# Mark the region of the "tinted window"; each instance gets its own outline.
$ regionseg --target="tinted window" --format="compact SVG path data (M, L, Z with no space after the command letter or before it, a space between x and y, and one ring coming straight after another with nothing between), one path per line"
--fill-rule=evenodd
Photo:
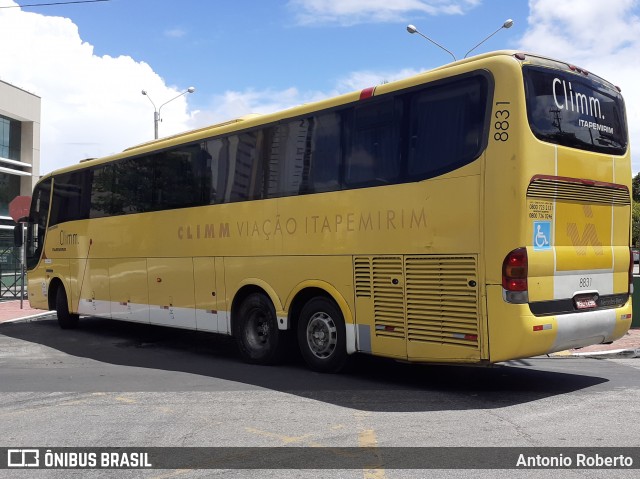
M408 177L430 177L450 171L475 159L484 147L484 130L487 101L487 82L484 77L478 76L425 89L412 95L410 99L410 113L408 169Z
M110 208L111 214L116 215L138 213L149 211L153 209L153 181L154 177L153 160L151 157L141 157L116 162L111 165L112 185L112 195Z
M89 218L89 207L91 182L89 169L70 173L54 176L54 188L50 221L50 226L69 221L85 219Z
M626 151L627 141L624 105L621 95L616 91L595 80L585 76L541 67L528 66L523 69L529 122L533 133L541 140L561 145L611 154L622 154Z
M262 128L205 140L201 143L184 145L150 155L122 160L90 169L86 181L91 180L90 215L96 217L270 198L421 180L439 175L472 161L479 156L486 144L489 86L489 75L481 74L451 79L401 92L377 97L306 117L275 123ZM83 202L70 210L85 212L87 207Z
M304 163L303 184L302 192L321 192L337 190L340 186L342 157L341 136L341 116L337 111L318 115L313 118L313 134L310 140L310 154L308 158L309 163Z
M113 189L114 185L115 168L111 164L97 167L92 169L92 185L90 211L90 217L95 218L107 216L114 214L112 206Z
M230 136L228 139L229 143L229 167L231 175L227 184L227 191L225 197L225 202L230 202L261 199L265 188L265 181L263 164L264 160L265 136L263 130L259 130Z
M209 196L205 198L211 187L205 188L203 184L211 181L210 170L205 169L205 159L198 145L187 145L176 149L157 154L151 157L150 167L153 171L153 209L160 210L197 206L209 203Z
M304 177L308 175L308 166L310 162L312 139L314 131L314 118L307 118L277 125L272 130L271 144L267 164L267 197L271 197L297 195L300 191Z
M204 145L203 150L203 158L205 173L210 182L204 182L203 188L204 188L210 204L220 203L224 202L225 189L229 170L229 145L230 143L228 138L220 138L207 141Z
M52 179L49 179L38 184L35 188L32 197L27 234L26 254L27 258L27 268L30 270L37 266L42 252L44 239L47 226L47 220L49 209Z
M396 115L394 107L395 103L393 98L386 100L355 108L351 122L352 127L350 133L350 147L345 162L346 183L353 185L368 183L385 183L394 182L399 176L399 146L398 137L400 116Z

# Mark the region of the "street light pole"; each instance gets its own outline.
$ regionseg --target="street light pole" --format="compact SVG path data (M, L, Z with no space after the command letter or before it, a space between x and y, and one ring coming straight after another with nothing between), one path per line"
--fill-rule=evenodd
M476 45L465 54L464 58L467 58L468 55L479 46L490 38L497 33L502 29L508 29L512 27L514 22L512 19L507 19L500 27Z
M415 26L410 24L406 28L408 33L412 34L416 33L440 48L445 51L452 56L454 61L456 61L456 58L454 54L443 46L437 42L420 32Z
M142 95L146 96L152 104L154 108L154 136L157 140L159 136L158 131L159 126L159 122L162 121L160 114L162 107L174 100L188 93L190 94L195 92L195 87L189 87L188 89L167 101L161 105L158 109L155 104L148 94L146 90L142 90Z

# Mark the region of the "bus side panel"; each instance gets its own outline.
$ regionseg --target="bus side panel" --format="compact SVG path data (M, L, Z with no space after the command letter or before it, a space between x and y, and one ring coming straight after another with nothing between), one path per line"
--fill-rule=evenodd
M149 323L149 298L147 284L147 260L143 258L114 258L109 261L109 272L112 309L112 318L117 319L136 322Z
M72 260L70 265L72 277L79 280L71 282L74 297L80 314L91 315L106 317L111 317L111 308L109 284L109 261L105 259L92 259L86 260L82 259L80 260Z
M38 268L28 272L27 281L27 288L30 306L33 308L45 310L49 310L48 297L48 283L44 274L45 269L43 265Z
M225 307L219 304L220 298L224 299L224 294L219 291L217 287L216 262L219 258L207 257L197 257L193 258L194 276L194 284L196 315L196 326L198 330L222 333L229 333L226 320Z
M194 271L192 258L147 258L147 267L150 323L189 329L196 329L196 320L194 290Z
M527 304L509 304L504 301L502 295L502 287L498 285L487 285L487 294L488 325L491 335L489 343L489 358L490 362L496 362L539 355L551 350L555 340L556 332L554 317L546 317L537 322L535 317L531 313ZM542 324L543 328L539 331L533 331L533 325ZM544 328L545 324L552 325Z

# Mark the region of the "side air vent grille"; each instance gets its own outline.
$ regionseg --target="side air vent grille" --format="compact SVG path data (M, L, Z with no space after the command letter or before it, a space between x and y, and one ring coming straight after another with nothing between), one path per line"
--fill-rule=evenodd
M354 257L355 296L371 304L376 336L400 338L415 342L430 343L437 345L453 345L479 349L478 333L479 327L477 260L475 256L454 256L427 255L423 256L388 256Z
M394 257L373 257L372 266L373 293L376 335L405 338L404 301L403 280L402 282L403 271L402 256Z
M408 340L466 346L478 349L478 309L477 266L475 257L435 256L421 256L419 257L407 257L405 263Z
M630 205L630 196L628 188L623 185L605 183L593 182L578 179L557 177L534 177L530 183L527 190L527 197L532 198L572 202L584 202L600 204L607 204L619 206L625 206Z

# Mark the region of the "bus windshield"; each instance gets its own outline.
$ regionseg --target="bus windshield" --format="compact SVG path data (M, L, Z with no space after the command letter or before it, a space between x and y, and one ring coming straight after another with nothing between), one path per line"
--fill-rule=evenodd
M592 78L548 68L536 66L525 66L523 70L529 123L534 135L541 140L564 146L609 154L620 155L625 153L627 146L626 126L623 100L620 93Z

